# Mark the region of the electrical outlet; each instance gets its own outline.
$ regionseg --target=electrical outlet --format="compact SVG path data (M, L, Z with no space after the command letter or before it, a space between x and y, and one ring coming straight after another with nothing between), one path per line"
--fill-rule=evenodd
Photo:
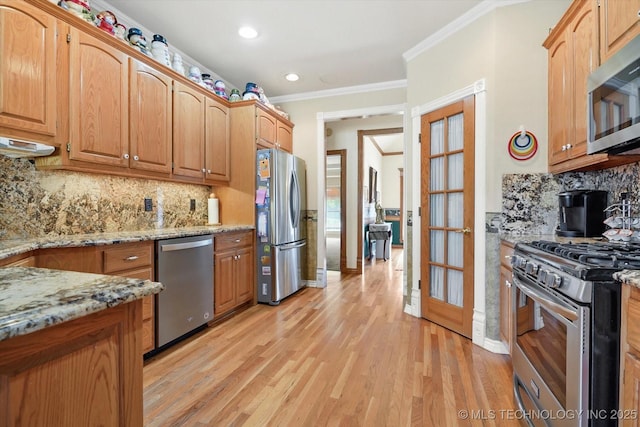
M196 209L196 200L194 199L190 199L190 209L191 211L195 211Z
M144 211L148 212L153 210L152 198L145 198L144 201Z
M262 295L267 295L267 285L268 284L264 283L262 285Z

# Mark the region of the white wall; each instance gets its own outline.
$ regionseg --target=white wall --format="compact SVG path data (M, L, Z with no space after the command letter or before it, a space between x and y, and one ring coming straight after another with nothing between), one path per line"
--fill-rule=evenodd
M499 8L477 20L409 62L407 66L408 85L407 98L409 108L427 103L473 84L476 80L485 79L487 91L487 152L486 175L487 186L486 203L487 211L498 213L501 209L501 180L504 173L547 172L547 51L542 45L550 30L568 7L570 0L534 0L528 2ZM507 149L508 140L519 128L522 124L538 138L539 146L537 154L529 161L516 161L509 156Z
M386 208L399 209L401 204L400 181L400 169L404 167L404 155L395 155L391 156L382 156L382 166L378 178L381 185L382 199L382 207Z
M375 92L320 98L308 100L277 103L280 107L290 115L290 119L295 125L293 132L294 148L294 154L305 159L307 164L307 189L308 209L322 209L324 206L317 206L318 194L317 184L314 177L318 176L319 168L324 169L324 159L317 159L317 113L336 112L370 107L401 104L405 102L406 95L404 88L384 90Z

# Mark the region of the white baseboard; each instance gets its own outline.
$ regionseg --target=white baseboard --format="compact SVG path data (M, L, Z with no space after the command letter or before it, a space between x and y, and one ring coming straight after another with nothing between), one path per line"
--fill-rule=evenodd
M499 354L509 354L509 350L507 346L504 342L497 340L486 338L485 339L482 347L491 352Z

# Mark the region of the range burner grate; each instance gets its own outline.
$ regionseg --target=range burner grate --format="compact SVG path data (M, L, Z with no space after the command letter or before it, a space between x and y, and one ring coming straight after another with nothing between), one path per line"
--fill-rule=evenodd
M640 244L634 243L621 243L619 244L610 242L592 243L561 243L549 241L532 241L530 245L546 252L554 254L562 258L573 260L587 266L611 269L640 269Z

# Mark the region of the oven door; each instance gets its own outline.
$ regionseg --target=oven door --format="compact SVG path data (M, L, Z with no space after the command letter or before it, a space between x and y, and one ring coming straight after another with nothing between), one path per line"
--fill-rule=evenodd
M514 270L513 280L515 285L512 302L512 311L514 318L513 356L514 384L515 396L519 406L529 418L529 422L534 425L573 426L586 426L588 417L589 373L589 311L588 307L578 305L559 294L539 286L521 272Z

